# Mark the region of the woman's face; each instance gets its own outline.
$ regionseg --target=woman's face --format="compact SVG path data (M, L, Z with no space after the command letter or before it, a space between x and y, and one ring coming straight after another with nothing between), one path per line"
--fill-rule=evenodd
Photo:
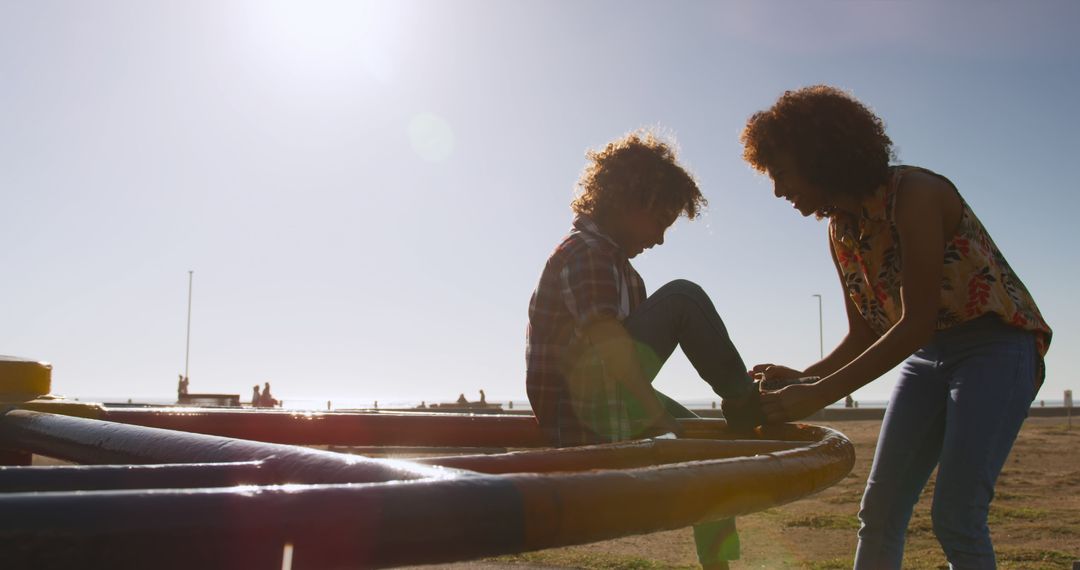
M822 188L809 182L799 173L794 160L789 153L778 153L767 172L774 183L774 193L777 197L786 199L804 216L821 213L831 207L825 192Z

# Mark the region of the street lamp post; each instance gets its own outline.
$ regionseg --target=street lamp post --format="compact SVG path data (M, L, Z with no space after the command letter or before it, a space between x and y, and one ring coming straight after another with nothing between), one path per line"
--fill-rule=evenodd
M192 293L193 270L189 270L189 296L188 303L187 328L185 358L184 379L189 378L188 371L190 348L190 335L191 315Z
M823 359L823 332L822 309L822 294L812 294L812 297L816 297L818 299L819 309L819 358Z
M822 305L822 294L812 294L812 297L817 297L819 308L819 359L823 359L823 328ZM821 408L821 418L824 422L826 418L826 408Z

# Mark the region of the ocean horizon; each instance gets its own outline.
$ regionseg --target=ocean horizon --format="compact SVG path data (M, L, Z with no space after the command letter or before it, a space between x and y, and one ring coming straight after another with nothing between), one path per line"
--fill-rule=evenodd
M281 409L304 411L395 409L412 409L422 405L429 406L433 404L455 403L451 400L443 401L431 401L406 398L388 398L384 399L347 397L337 398L290 398L286 397L281 400ZM63 396L68 399L83 402L94 402L110 404L176 405L177 401L176 396L113 396L79 395L77 396ZM674 398L677 402L692 410L719 408L721 398ZM524 410L532 410L527 399L504 399L500 400L492 398L486 401L492 404L502 404L503 409ZM858 408L880 409L887 406L889 400L857 400ZM1064 407L1064 399L1038 399L1033 402L1031 407ZM844 401L838 401L827 408L844 408ZM246 405L250 401L242 397L240 402Z

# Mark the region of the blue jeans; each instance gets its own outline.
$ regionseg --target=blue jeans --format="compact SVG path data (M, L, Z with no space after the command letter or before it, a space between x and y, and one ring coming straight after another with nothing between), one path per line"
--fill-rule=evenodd
M906 530L914 507L934 468L938 467L931 514L934 532L952 568L970 569L996 568L996 562L986 518L996 482L1035 395L1036 351L1033 335L988 315L935 334L931 342L907 359L888 405L859 514L862 523L855 560L855 569L901 569Z
M653 293L624 320L624 325L637 344L637 351L645 377L651 382L676 347L680 346L703 380L721 397L741 397L751 389L752 383L746 372L746 368L711 300L700 286L686 280L676 280L665 285ZM724 560L739 559L740 545L734 518L701 523L693 527L699 562L709 564ZM657 392L658 397L672 416L679 418L697 417L694 413L664 394Z
M622 322L637 343L638 354L645 377L651 382L676 347L680 347L697 372L716 394L724 398L740 398L752 389L752 382L747 373L747 368L729 336L725 326L708 296L700 286L688 280L676 280L666 284L651 295ZM680 406L670 411L677 417L693 417L689 410ZM691 415L679 416L677 412ZM668 404L665 396L661 400Z

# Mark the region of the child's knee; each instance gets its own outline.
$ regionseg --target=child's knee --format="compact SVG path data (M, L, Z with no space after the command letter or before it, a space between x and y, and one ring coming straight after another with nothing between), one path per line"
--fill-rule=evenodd
M658 294L662 291L671 294L680 294L688 296L695 299L703 298L707 298L707 295L702 287L692 281L685 279L676 279L666 284L657 291Z

